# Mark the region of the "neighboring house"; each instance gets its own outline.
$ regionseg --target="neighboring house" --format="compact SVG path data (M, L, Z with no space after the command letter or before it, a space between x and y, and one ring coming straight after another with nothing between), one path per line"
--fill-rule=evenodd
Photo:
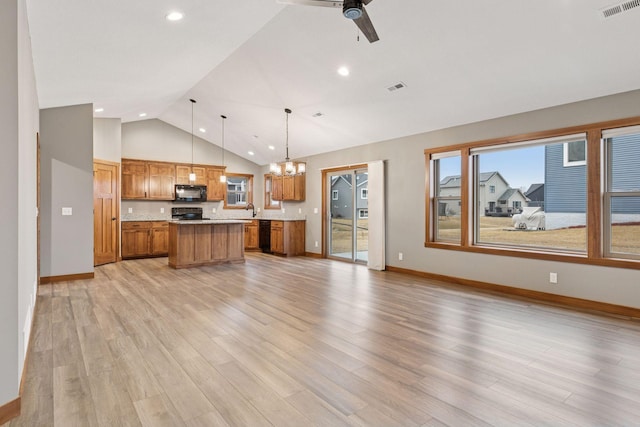
M523 194L530 200L527 202L527 206L532 207L542 207L544 210L544 183L537 183L535 184L531 184L528 190Z
M332 178L331 189L331 213L334 218L352 218L353 214L352 179L351 175L340 175ZM358 219L364 219L368 218L368 180L365 175L357 175L356 194L356 214Z
M585 141L577 141L568 143L549 145L545 146L545 174L544 197L545 211L547 215L547 229L574 226L581 226L586 224L586 154ZM616 167L612 171L612 176L617 190L637 190L640 182L640 155L636 148L640 143L640 138L638 134L615 137L611 155L616 161ZM613 217L619 222L637 221L640 213L640 200L628 199L618 200L612 206Z
M479 178L478 199L480 211L486 216L509 216L514 213L518 213L521 207L525 206L528 199L520 190L512 189L498 171L480 173ZM440 196L460 196L460 191L461 179L460 175L444 177L439 184ZM439 216L446 216L456 215L460 213L460 203L442 203L439 209Z

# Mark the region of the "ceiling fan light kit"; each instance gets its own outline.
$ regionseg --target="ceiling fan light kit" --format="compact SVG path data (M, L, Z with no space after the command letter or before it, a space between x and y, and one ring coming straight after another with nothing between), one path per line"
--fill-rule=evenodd
M358 0L345 0L343 3L343 15L348 19L354 20L362 17L362 1Z

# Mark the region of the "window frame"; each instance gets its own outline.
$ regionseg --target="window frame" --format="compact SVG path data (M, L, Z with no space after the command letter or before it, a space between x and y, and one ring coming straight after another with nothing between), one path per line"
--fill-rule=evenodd
M264 174L264 209L280 210L282 205L281 201L272 199L272 187L273 185L272 174Z
M253 202L253 174L231 173L226 173L227 181L225 184L224 209L246 209L249 204ZM229 177L234 178L247 178L247 184L246 188L244 192L246 200L245 204L239 205L229 205L228 202L229 193L228 195ZM238 195L238 193L235 194Z
M362 200L367 200L368 198L368 188L360 188L361 192L360 196Z
M368 208L360 208L362 209L358 209L358 219L368 219ZM366 212L366 216L363 216L363 213Z
M485 140L457 143L446 146L425 149L425 239L424 246L428 248L450 250L554 261L635 269L640 269L640 260L623 258L616 254L606 254L604 248L604 230L607 226L604 216L604 175L607 171L604 155L602 134L605 130L640 125L640 116L535 132ZM490 148L509 144L513 147L528 141L563 137L579 133L586 133L586 147L585 145L587 191L586 198L586 223L588 234L586 253L579 253L563 250L540 248L498 246L475 243L469 236L473 236L477 228L471 213L471 207L476 197L472 180L470 152L473 148L485 147ZM436 241L434 224L437 219L437 211L433 211L434 194L435 190L432 159L443 153L457 150L461 151L461 202L462 206L461 217L462 228L460 243Z
M583 141L572 141L563 143L563 167L568 167L583 166L587 164L587 143L588 142L584 141L585 147L584 146L585 156L585 160L569 160L569 144Z
M332 190L332 201L336 201L339 200L339 190Z

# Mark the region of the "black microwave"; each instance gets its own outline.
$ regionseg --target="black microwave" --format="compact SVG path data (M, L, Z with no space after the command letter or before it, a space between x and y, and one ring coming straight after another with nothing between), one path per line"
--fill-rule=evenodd
M174 202L205 202L207 199L207 187L203 185L195 185L175 184L175 195Z

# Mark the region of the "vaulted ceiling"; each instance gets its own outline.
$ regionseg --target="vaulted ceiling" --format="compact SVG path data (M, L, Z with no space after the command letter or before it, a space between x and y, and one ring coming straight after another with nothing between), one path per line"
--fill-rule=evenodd
M221 114L228 116L225 126L225 148L260 165L284 158L285 130L285 106L294 110L289 119L290 158L296 158L379 141L640 88L640 54L636 44L640 37L640 7L604 19L602 9L613 4L611 0L446 0L374 0L366 7L381 40L371 45L337 9L280 4L273 0L27 0L38 93L41 108L88 103L105 110L94 116L121 118L123 122L157 118L191 133L191 98L195 98L194 133L214 144L221 145ZM176 23L164 19L170 10L183 11L185 18ZM344 77L336 72L339 67L348 66L351 75ZM406 87L392 92L387 89L401 81Z

